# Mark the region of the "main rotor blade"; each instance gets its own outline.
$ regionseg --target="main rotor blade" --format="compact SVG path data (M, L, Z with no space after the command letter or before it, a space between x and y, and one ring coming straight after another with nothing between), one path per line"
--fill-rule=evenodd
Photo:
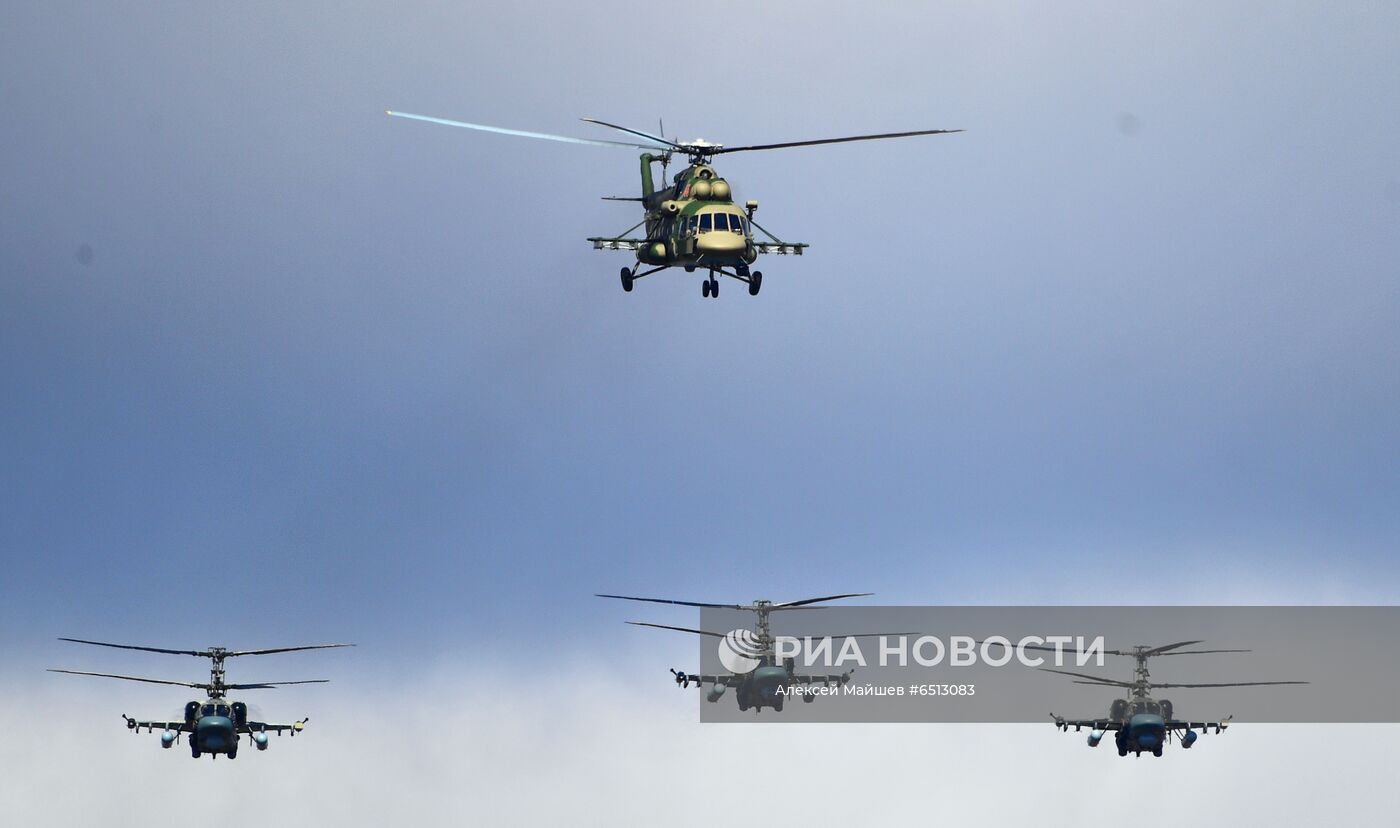
M710 608L737 609L749 609L746 605L696 602L677 600L639 597L607 594L595 594L596 597L644 602Z
M577 144L603 146L615 146L645 149L659 149L663 147L624 142L576 138L536 132L503 128L420 115L386 110L388 116L415 120L494 133Z
M1081 673L1050 668L1039 667L1040 670L1079 678L1088 679L1102 684L1125 687L1130 687L1135 686L1133 682L1122 681Z
M1311 683L1306 681L1263 681L1258 682L1210 683L1150 683L1149 686L1156 688L1202 688L1248 686L1283 685L1303 685Z
M61 637L58 640L91 645L168 654L180 654L201 657L208 657L212 654L207 651L169 649L143 646L118 644L87 640Z
M960 129L948 130L940 129L864 135L835 138L733 147L724 147L714 151L715 154L774 149L871 140L878 140L927 135L932 135L958 133L964 131Z
M1093 654L1074 648L1065 648L1059 649L1052 647L1038 645L1002 644L1002 642L979 641L975 642L980 645L991 643L1002 646L1006 646L1013 650L1020 649L1048 652L1059 652L1065 655L1087 656ZM1125 656L1134 654L1118 650L1102 650L1103 655Z
M627 624L632 625L657 628L684 632L720 638L724 638L727 634L696 629L667 625L644 622L626 621Z
M1165 655L1169 656L1191 654L1235 653L1252 652L1250 649L1209 649L1206 650L1174 651L1170 652L1156 653L1155 655Z
M798 607L816 603L848 598L869 596L874 593L852 593L848 594L841 594L812 598L780 603L772 605L771 609L781 609Z
M117 679L158 684L180 686L194 688L209 689L209 684L201 683L154 679L115 674L109 674L93 672L66 670L49 668L49 672L112 678Z
M1192 640L1190 641L1184 641L1152 648L1141 652L1145 656L1154 656L1167 653L1166 651L1193 644L1203 643L1203 640Z
M328 683L330 680L301 680L295 681L266 682L241 684L228 684L223 686L227 689L234 690L261 689L274 689L279 686L297 685L317 683Z
M598 125L603 126L648 139L674 149L680 149L679 145L663 137L651 134L592 118L585 117L580 120Z
M334 648L352 647L357 645L351 644L322 644L320 645L306 645L278 648L274 648L253 650L231 651L224 654L227 656L240 656L269 654L298 651Z

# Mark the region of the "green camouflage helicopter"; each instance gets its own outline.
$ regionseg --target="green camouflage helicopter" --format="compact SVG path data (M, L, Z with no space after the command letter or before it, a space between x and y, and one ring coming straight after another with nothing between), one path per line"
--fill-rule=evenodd
M645 210L644 219L616 236L588 238L594 249L636 251L637 265L620 269L623 290L631 292L637 279L678 266L689 273L701 268L707 275L702 285L702 297L718 298L720 284L716 276L726 276L747 284L750 295L758 295L762 284L762 272L750 268L760 254L802 255L808 244L782 241L754 221L758 201L748 200L741 209L734 200L732 186L708 163L713 156L729 153L962 132L958 130L925 130L730 147L699 139L683 142L590 118L584 121L627 133L648 143L584 139L498 127L386 110L389 116L510 135L588 145L615 146L648 150L641 155L641 197L604 197L609 200L640 202ZM653 163L661 163L663 186L666 168L675 152L685 156L690 164L674 176L670 185L657 190L653 177ZM629 235L644 225L645 235L639 238ZM766 239L756 239L752 233L756 228Z

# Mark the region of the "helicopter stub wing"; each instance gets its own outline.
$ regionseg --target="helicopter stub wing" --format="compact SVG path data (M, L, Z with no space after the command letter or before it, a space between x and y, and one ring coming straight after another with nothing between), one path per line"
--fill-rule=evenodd
M753 241L754 249L760 254L795 255L803 255L804 250L810 246L805 243L783 242L767 242Z
M246 722L239 730L243 733L275 733L279 735L284 732L289 732L293 735L302 731L308 719L304 719L288 724L279 724L251 721Z
M183 721L157 721L139 720L123 715L121 717L125 720L127 728L137 732L143 728L152 733L155 729L168 730L176 732L192 732L192 728Z
M594 250L619 250L634 251L638 250L644 245L656 240L651 240L643 238L621 238L599 237L591 237L586 240L591 243Z

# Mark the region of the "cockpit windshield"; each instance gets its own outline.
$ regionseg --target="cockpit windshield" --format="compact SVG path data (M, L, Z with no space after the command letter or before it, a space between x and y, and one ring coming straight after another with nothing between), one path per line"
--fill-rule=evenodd
M712 226L712 214L707 213L699 216L699 233L705 233L710 231Z
M214 715L214 705L210 704L207 704L202 707L201 711L201 715L206 716L210 716Z
M215 709L217 716L225 717L229 716L229 707L226 705L217 705Z

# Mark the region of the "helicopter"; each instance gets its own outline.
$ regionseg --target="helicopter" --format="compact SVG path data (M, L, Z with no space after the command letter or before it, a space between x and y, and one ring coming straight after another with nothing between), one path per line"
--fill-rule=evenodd
M581 118L586 122L622 132L645 142L586 139L499 127L388 110L388 116L501 134L579 144L641 149L641 197L605 196L604 200L640 202L645 212L642 221L613 236L587 238L594 249L635 251L637 264L620 270L621 287L630 293L638 279L676 267L690 274L700 269L707 275L702 285L703 298L718 298L720 285L717 276L725 276L746 283L750 296L760 294L763 272L750 269L760 254L801 255L811 245L781 240L753 220L759 202L749 199L741 209L733 199L733 187L709 163L716 155L850 142L957 133L962 129L933 129L729 147L701 139L681 141L664 137L664 123L659 124L659 135L590 118ZM666 169L674 154L684 156L689 164L666 183ZM652 173L655 162L661 165L661 189L657 187ZM644 236L632 236L633 231L644 227ZM758 230L765 238L756 238L753 231Z
M781 713L788 695L800 695L805 703L814 702L817 693L802 692L794 687L838 688L850 682L853 670L838 674L814 675L796 673L794 658L777 659L775 652L775 638L771 632L770 613L808 608L815 604L840 599L869 596L874 593L848 593L777 603L767 600L757 600L750 604L712 603L606 594L594 594L604 598L705 608L740 610L754 612L757 617L755 630L735 630L725 633L647 622L627 621L631 625L671 630L722 639L719 648L720 660L731 673L723 675L697 674L671 669L676 685L685 688L693 684L699 687L708 686L706 700L711 703L719 702L728 688L732 688L740 711L754 710L757 715L765 706ZM891 634L870 633L866 634L829 636L833 638L856 638Z
M118 644L70 638L58 640L104 647L209 658L211 662L211 675L208 683L188 682L51 668L50 672L103 677L148 683L181 686L205 690L208 698L203 701L193 700L184 705L183 719L168 721L145 721L122 715L128 729L138 734L143 726L148 733L161 728L160 742L163 749L169 749L180 740L182 734L188 733L191 756L197 759L207 753L212 760L222 753L230 759L237 758L241 736L245 733L260 752L269 747L269 733L296 735L303 730L310 718L303 718L290 724L277 724L250 720L246 703L227 699L228 690L274 689L279 686L320 683L327 683L326 679L232 684L225 682L224 660L233 657L354 646L350 644L322 644L251 650L230 650L219 646L204 650L185 650Z
M1088 674L1045 667L1037 668L1045 671L1074 677L1077 684L1123 688L1129 690L1129 698L1114 699L1106 718L1070 720L1053 713L1049 714L1062 732L1073 726L1077 733L1083 726L1091 729L1086 741L1089 747L1097 747L1106 732L1113 731L1119 757L1132 753L1139 757L1145 750L1157 757L1163 756L1164 746L1176 738L1184 749L1190 749L1198 738L1197 729L1206 734L1212 726L1218 735L1229 726L1232 716L1211 722L1175 719L1172 702L1166 699L1153 699L1151 691L1155 688L1203 688L1309 684L1305 681L1268 681L1213 683L1173 683L1151 682L1147 664L1149 658L1164 656L1251 652L1245 649L1180 650L1181 647L1204 643L1201 639L1156 646L1137 645L1130 650L1102 650L1105 655L1123 656L1135 659L1134 678L1130 681L1114 680ZM1025 649L1055 652L1053 647L1026 646Z

